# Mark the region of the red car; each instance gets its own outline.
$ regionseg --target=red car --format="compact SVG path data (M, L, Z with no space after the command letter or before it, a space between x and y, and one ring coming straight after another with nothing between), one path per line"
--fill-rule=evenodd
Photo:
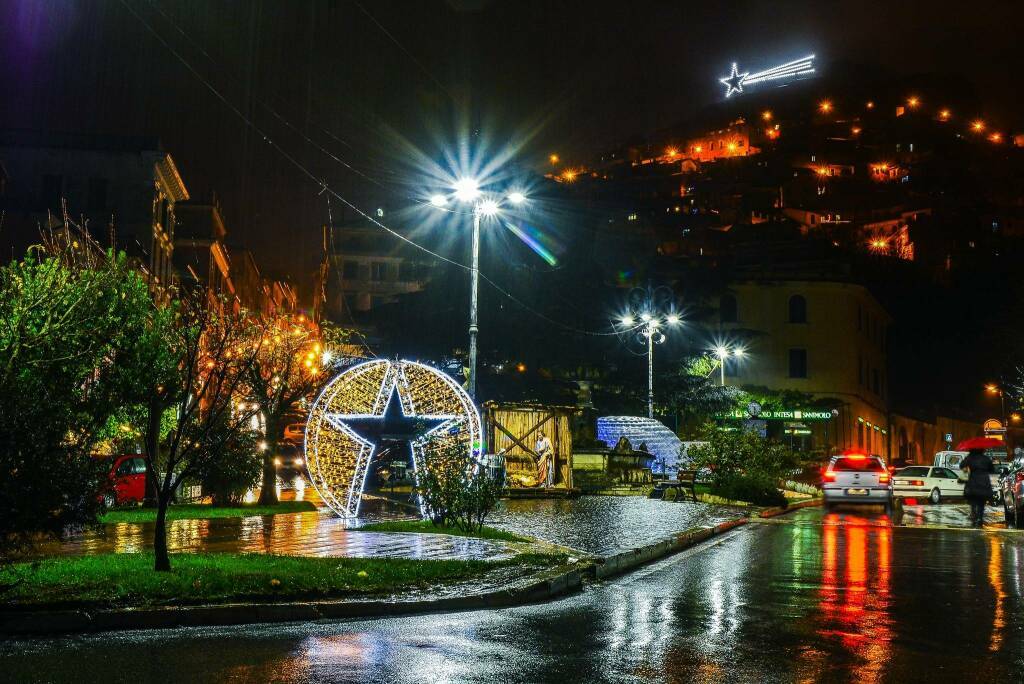
M112 484L112 492L105 497L108 506L117 506L132 503L142 502L145 497L146 483L146 473L145 462L142 456L135 454L112 456L109 474Z

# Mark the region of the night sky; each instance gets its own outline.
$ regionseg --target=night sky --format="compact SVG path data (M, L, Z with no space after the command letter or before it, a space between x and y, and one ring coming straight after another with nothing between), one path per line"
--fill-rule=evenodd
M933 74L967 77L986 101L978 106L1007 130L1024 130L1019 83L1024 58L1017 46L1020 3L862 2L585 2L457 0L378 1L60 0L0 0L0 127L158 135L176 160L193 197L201 199L216 191L225 209L233 243L254 249L261 264L303 279L319 258L319 226L327 220L326 198L296 163L360 206L400 205L432 183L417 160L437 160L463 140L518 147L520 162L538 167L551 151L571 160L681 120L723 96L718 80L734 60L753 71L814 52L826 74L829 61L862 64L901 76ZM286 160L243 117L260 129L295 161ZM241 113L236 113L203 83L204 79ZM199 73L192 74L171 49Z

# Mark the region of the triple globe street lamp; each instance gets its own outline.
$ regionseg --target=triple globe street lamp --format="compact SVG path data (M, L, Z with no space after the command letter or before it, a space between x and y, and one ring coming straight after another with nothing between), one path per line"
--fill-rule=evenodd
M482 193L478 180L470 178L461 178L454 183L450 194L435 194L431 196L430 203L437 208L446 208L450 202L455 201L472 206L473 218L471 274L471 291L469 337L469 369L467 381L467 391L472 398L476 399L477 360L478 308L479 252L481 217L495 217L505 204L520 205L526 201L526 196L521 192L515 191L503 196Z
M664 313L648 310L636 315L628 314L622 316L619 322L624 328L636 332L640 341L644 343L647 349L648 365L648 417L654 419L653 361L654 345L663 343L667 339L666 335L662 330L666 328L676 328L681 322L681 318L674 312Z

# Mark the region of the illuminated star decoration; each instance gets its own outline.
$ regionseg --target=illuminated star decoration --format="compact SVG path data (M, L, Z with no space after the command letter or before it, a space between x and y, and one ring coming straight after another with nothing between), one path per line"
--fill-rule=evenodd
M719 79L722 84L726 86L726 97L730 97L734 93L743 93L742 84L749 74L749 72L739 73L738 66L734 61L731 68L731 73L729 76Z
M340 374L327 385L311 409L306 429L305 460L310 481L327 506L343 517L357 517L372 459L388 448L408 449L417 481L421 473L446 466L454 458L465 465L467 477L475 475L474 465L481 450L481 427L479 415L470 397L453 378L435 368L411 361L378 359L353 366Z
M739 72L737 64L733 62L730 76L718 79L726 88L726 98L735 93L743 94L743 87L768 81L804 77L815 73L814 60L816 56L812 54L801 58L751 74L747 72Z
M459 417L454 415L438 415L420 416L415 414L407 415L396 382L391 388L384 414L375 416L332 413L325 414L325 419L335 428L346 433L361 445L361 460L365 460L367 466L374 455L379 454L383 446L390 443L400 443L408 446L411 454L415 456L413 450L427 441L436 432L443 432L454 427L454 421ZM356 470L362 470L364 484L368 468L360 468Z

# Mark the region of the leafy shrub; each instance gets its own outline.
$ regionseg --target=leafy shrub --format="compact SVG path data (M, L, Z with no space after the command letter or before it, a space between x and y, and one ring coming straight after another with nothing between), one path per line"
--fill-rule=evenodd
M470 477L468 470L468 460L462 448L456 445L451 445L436 452L430 465L418 472L415 490L434 524L438 526L453 525L466 532L479 532L487 516L497 504L502 492L502 484L482 469Z
M687 452L691 468L708 472L714 493L725 498L753 503L758 505L785 506L785 497L778 491L777 483L795 469L802 465L803 457L781 442L765 438L752 431L724 431L712 428L707 437L707 444L692 445Z
M761 476L755 476L733 475L718 482L715 487L715 494L727 499L746 502L756 505L774 507L785 507L787 503L785 497L775 484L775 480Z
M210 496L214 506L228 506L241 504L245 494L258 484L262 470L263 459L257 448L257 436L253 431L245 430L228 436L222 443L220 452L211 458L203 460L202 470L198 474L198 478L202 485L203 493Z

